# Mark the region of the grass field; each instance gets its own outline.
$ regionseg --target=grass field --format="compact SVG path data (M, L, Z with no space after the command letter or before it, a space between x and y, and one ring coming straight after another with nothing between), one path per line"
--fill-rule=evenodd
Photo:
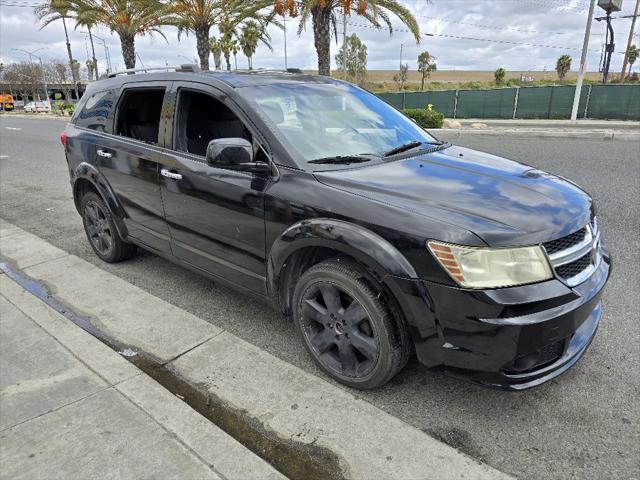
M425 81L425 89L443 90L447 89L486 88L496 87L493 71L436 71ZM533 77L534 82L522 82L522 85L575 84L577 72L569 72L564 81L560 82L555 71L507 71L504 86L509 86L510 79L512 86L520 84L521 76ZM393 81L393 77L397 72L393 70L369 70L367 74L367 88L377 92L390 91L388 92L398 91L397 84ZM408 91L420 90L421 74L416 70L410 70L403 90ZM587 72L585 77L587 81L596 82L600 80L602 74L598 72ZM341 74L333 70L332 75L336 78L341 78ZM314 70L307 73L316 73Z

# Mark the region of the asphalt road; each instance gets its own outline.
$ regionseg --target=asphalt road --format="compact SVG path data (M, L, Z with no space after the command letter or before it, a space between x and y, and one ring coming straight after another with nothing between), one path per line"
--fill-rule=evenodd
M604 315L598 335L584 358L566 374L534 390L514 394L486 389L444 376L413 363L381 390L357 394L363 399L500 470L524 478L640 478L640 360L640 260L640 146L637 142L470 136L456 143L512 158L575 180L594 196L602 232L614 257L614 273L604 295ZM130 261L115 265L100 263L86 241L79 217L74 209L66 166L58 137L65 123L49 119L0 118L0 216L68 251L232 333L305 370L321 375L300 344L291 324L278 317L268 306L214 283L146 252Z

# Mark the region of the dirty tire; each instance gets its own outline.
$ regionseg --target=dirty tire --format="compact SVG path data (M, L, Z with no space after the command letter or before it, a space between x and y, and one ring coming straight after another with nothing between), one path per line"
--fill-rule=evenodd
M97 256L102 260L109 263L116 263L131 258L136 251L136 246L125 242L120 238L109 210L101 197L94 192L88 192L82 197L81 204L81 211L84 229L90 244Z
M411 344L407 329L401 319L396 318L380 293L383 289L367 272L363 267L353 261L342 259L331 259L311 267L300 278L295 289L293 299L293 315L296 326L309 353L322 370L339 382L358 389L372 389L383 385L396 375L406 364L411 354Z

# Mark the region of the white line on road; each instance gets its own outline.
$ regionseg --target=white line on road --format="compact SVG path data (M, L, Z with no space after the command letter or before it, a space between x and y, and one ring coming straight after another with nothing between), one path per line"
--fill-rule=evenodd
M0 159L3 159L8 158L8 155L0 155Z
M6 125L5 129L12 130L14 130L19 131L23 129L19 127L7 127Z

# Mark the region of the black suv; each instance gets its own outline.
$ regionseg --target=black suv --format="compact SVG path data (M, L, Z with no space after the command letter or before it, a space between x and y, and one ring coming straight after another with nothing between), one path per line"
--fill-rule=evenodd
M511 389L534 387L566 371L582 356L595 335L601 315L601 294L610 272L610 257L602 243L591 197L572 182L516 162L439 141L382 100L355 86L329 78L290 72L201 72L189 66L165 72L114 74L89 86L63 136L75 202L92 248L103 261L116 262L130 257L138 246L269 301L294 323L312 357L331 377L354 388L376 388L391 379L415 352L420 363L490 386Z

